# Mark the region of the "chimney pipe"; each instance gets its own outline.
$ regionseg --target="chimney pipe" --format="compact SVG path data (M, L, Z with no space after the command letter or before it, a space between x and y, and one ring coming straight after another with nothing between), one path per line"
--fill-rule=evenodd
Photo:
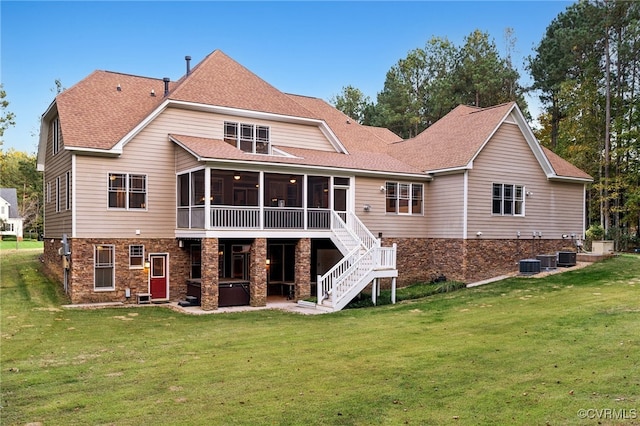
M191 56L185 56L186 64L186 74L187 76L190 75L191 70L190 67Z
M169 86L170 78L166 77L163 78L164 86L164 97L166 97L169 93Z

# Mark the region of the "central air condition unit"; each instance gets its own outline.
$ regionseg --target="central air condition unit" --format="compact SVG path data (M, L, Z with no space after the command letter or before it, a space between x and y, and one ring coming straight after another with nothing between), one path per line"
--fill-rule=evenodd
M576 252L570 252L568 251L566 252L561 251L557 253L557 266L562 267L566 267L575 266L576 264Z
M519 261L519 273L522 275L533 275L541 272L541 261L537 259L524 259Z
M556 269L557 265L557 256L555 255L539 255L535 257L537 258L535 259L540 260L541 264L541 268L547 270L552 269Z

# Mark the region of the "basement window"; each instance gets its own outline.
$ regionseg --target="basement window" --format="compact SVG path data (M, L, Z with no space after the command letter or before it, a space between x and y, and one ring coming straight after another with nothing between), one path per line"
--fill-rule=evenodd
M114 281L115 269L115 245L94 245L94 289L98 291L113 290L115 289Z
M143 269L144 265L144 245L129 245L129 265L130 269Z

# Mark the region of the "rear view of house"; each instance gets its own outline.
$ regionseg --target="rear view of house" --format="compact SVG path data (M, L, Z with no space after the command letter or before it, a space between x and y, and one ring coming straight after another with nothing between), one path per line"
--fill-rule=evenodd
M405 141L387 130L360 125L320 99L282 93L221 52L216 50L191 69L189 56L185 75L177 82L98 70L56 97L42 118L38 165L45 176L45 267L63 283L73 302L198 300L204 309L245 304L263 307L271 296L296 300L316 296L318 302L338 311L367 286L406 284L440 275L469 282L515 268L515 261L531 249L549 251L565 246L584 229L584 187L590 177L538 145L515 103L482 110L461 106L413 140Z

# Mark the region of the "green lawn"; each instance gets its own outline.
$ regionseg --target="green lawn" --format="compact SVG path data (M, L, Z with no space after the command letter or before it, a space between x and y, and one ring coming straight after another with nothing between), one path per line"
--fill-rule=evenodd
M42 251L44 246L42 241L32 240L26 239L18 242L14 239L8 240L4 239L0 241L0 249L3 253L7 251L18 250L23 250L27 249L32 250L38 249Z
M2 257L1 315L1 425L19 425L37 421L44 425L144 425L265 424L288 425L332 424L343 425L479 425L523 425L640 424L640 256L626 255L582 269L537 279L520 278L375 308L351 309L334 314L309 316L273 311L191 316L180 314L163 307L75 310L59 308L64 299L57 288L38 273L37 253L17 252Z

